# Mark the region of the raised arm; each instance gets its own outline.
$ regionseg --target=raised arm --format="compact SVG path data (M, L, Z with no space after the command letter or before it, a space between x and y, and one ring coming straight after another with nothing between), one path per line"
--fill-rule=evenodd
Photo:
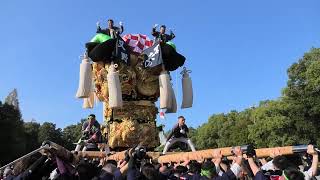
M312 155L312 164L309 170L308 171L310 176L312 176L312 177L316 175L317 173L318 159L318 154L315 150L313 145L308 145L307 153L311 155Z
M153 28L152 29L152 33L151 31L152 36L157 37L159 36L159 32L157 31L156 30L156 29L158 25L159 24L155 24Z
M171 40L175 38L175 34L171 31L170 30L170 35L168 36L168 40Z
M119 23L120 27L119 34L121 34L125 31L124 30L123 22L120 21Z
M256 164L253 159L253 157L249 157L248 160L249 165L254 175L255 176L260 170L258 166Z
M100 23L99 20L96 24L97 29L96 33L99 33L101 30Z

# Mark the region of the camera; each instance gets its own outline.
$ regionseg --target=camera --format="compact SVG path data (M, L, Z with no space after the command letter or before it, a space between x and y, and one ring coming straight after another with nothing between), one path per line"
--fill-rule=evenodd
M134 150L133 154L132 155L134 158L138 160L142 160L146 155L146 148L141 146L137 146Z
M245 154L248 156L246 157L251 157L251 158L255 156L256 156L255 148L254 145L250 144L248 145L244 145L240 147L244 155ZM234 153L234 147L231 152L233 155Z

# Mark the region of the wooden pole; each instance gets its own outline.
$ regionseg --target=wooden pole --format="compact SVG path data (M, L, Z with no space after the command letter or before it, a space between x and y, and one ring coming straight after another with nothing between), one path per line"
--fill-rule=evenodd
M233 147L227 147L225 148L209 149L192 152L176 153L178 154L160 156L158 159L159 164L160 163L177 162L183 161L184 159L195 160L201 160L210 158L214 158L214 150L220 149L223 156L232 156L232 151ZM293 146L287 146L285 147L266 148L256 149L256 156L259 158L266 157L270 156L271 153L276 150L279 150L280 154L285 155L289 155L294 153L293 148Z
M202 150L191 152L170 152L165 155L161 156L161 152L147 152L147 155L154 160L156 160L160 163L181 162L186 160L186 159L190 160L194 160L201 161L207 159L214 158L214 150L220 150L222 155L226 156L230 159L232 155L232 151L234 147L225 147L223 148ZM255 149L257 158L269 157L272 152L277 151L282 155L290 155L299 152L306 152L306 145L299 146L287 146L283 147L265 148ZM118 152L110 156L106 156L105 152L97 151L81 151L77 152L73 152L74 157L75 155L74 162L84 157L91 158L105 158L109 160L115 160L117 161L125 159L125 151ZM56 149L60 149L62 152L67 151L60 146L50 145ZM66 160L71 155L68 153L61 153Z
M147 155L153 159L157 159L159 163L180 162L186 160L184 159L192 160L196 160L200 161L205 159L214 158L214 150L218 150L217 149L221 150L221 154L224 156L232 156L232 151L233 147L226 147L224 148L210 149L191 152L179 152L173 153L175 152L167 153L166 155L160 156L161 152L147 152ZM271 153L276 150L280 152L280 154L285 155L289 155L294 153L293 148L295 146L287 146L285 147L264 148L256 149L256 156L259 158L266 157L270 156ZM94 151L88 151L84 152L78 152L78 155L83 157L98 158L102 158L106 157L105 153L104 152ZM107 159L119 161L125 158L125 151L122 151L107 157Z

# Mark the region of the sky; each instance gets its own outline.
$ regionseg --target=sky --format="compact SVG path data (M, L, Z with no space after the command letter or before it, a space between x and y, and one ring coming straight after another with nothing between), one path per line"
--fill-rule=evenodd
M281 89L286 86L287 76L286 72L289 66L300 58L313 47L320 47L320 0L266 0L262 1L252 0L226 0L222 1L210 0L187 0L135 1L79 0L75 1L57 0L52 1L34 0L23 1L11 0L0 0L0 101L4 99L13 88L17 88L23 118L26 122L33 119L41 123L47 121L55 123L60 128L76 123L91 113L96 113L98 121L102 122L102 102L92 110L82 109L82 100L74 98L78 87L80 56L84 50L84 46L94 35L96 29L95 25L97 21L101 21L101 26L105 27L107 19L112 18L117 25L119 21L124 22L125 30L123 34L136 33L146 34L150 37L151 28L155 24L164 24L175 32L176 36L174 40L178 51L186 57L185 67L192 70L191 76L194 90L194 103L192 108L184 109L179 108L176 114L167 115L165 120L158 119L158 124L165 124L167 129L173 125L179 115L184 115L189 126L197 127L206 122L211 115L236 110L240 111L258 104L261 100L276 99L281 96ZM179 107L181 103L181 68L173 72L173 84Z

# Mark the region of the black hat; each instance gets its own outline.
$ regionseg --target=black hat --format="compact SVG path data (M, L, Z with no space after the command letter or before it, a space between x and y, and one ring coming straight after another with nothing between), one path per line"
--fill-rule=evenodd
M91 117L95 118L96 116L93 114L91 114L87 117Z
M164 25L159 26L165 28L167 27Z

